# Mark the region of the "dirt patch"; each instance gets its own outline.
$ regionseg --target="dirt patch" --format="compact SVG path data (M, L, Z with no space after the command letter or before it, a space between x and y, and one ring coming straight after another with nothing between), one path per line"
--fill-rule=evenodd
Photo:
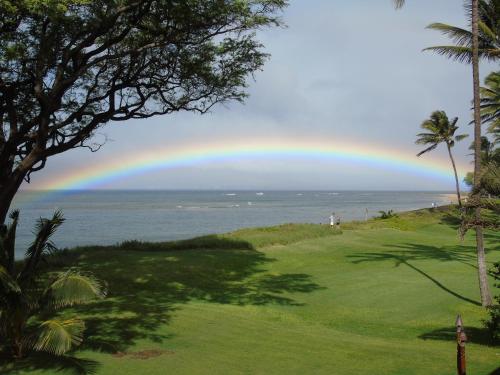
M174 354L174 352L169 350L160 350L150 349L152 350L147 350L132 352L118 352L113 354L113 357L118 358L120 358L129 357L129 358L145 360L157 357L163 355L170 355Z

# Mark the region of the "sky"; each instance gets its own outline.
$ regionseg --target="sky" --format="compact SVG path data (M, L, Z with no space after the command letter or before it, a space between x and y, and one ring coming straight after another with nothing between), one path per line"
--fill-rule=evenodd
M179 113L161 117L108 124L99 131L95 140L109 139L99 152L92 153L85 149L76 149L49 159L45 169L32 175L32 183L23 185L24 189L50 188L146 189L371 190L454 190L454 181L450 173L426 173L434 167L451 168L444 146L418 160L415 155L421 149L414 142L421 123L435 110L445 110L450 117L459 117L460 132L470 133L472 80L470 67L421 50L428 46L448 43L438 32L424 29L431 22L443 22L459 26L467 26L461 0L408 0L405 9L395 11L390 0L292 0L282 16L287 27L263 30L257 35L272 57L250 83L246 104L233 103L217 106L208 114ZM248 142L277 145L302 144L310 149L317 143L341 148L352 157L318 157L305 154L274 153L258 155L233 155L229 157L190 160L184 163L159 165L155 168L129 168L132 172L105 179L122 163L133 164L148 152L149 158L168 159L170 154L208 150L245 147ZM454 151L461 174L472 167L468 139L455 147ZM481 69L482 77L493 70L494 66L483 63ZM383 159L377 163L370 162L370 157L376 159L380 154ZM99 172L101 177L89 178L93 171ZM358 158L366 149L368 154Z

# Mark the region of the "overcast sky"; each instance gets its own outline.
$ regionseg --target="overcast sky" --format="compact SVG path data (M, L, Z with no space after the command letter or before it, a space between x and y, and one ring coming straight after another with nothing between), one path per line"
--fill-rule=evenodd
M272 57L249 87L250 97L244 105L234 104L216 107L211 114L202 116L184 113L138 121L109 124L100 131L112 139L97 153L81 150L75 150L50 159L45 169L33 176L32 189L89 165L98 165L127 156L138 155L145 149L167 149L172 146L207 144L215 140L278 137L294 138L309 137L325 140L367 143L383 149L398 149L412 157L420 149L413 143L421 122L437 109L444 109L451 117L458 116L464 132L470 132L470 105L472 88L470 67L421 50L426 47L448 42L437 33L424 28L427 24L439 21L461 26L467 25L461 0L408 0L405 9L395 11L390 0L292 0L283 15L288 28L266 30L258 35ZM453 190L453 180L423 178L419 175L336 160L319 164L313 160L264 159L260 158L200 164L184 168L160 170L117 180L96 188L165 189L353 189ZM459 164L466 165L470 162L468 147L470 140L454 148ZM440 148L428 157L447 160L446 149ZM492 65L482 64L482 78L493 69Z

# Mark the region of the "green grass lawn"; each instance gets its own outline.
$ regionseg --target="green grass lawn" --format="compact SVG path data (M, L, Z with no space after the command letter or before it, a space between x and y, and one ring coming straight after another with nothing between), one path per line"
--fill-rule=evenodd
M472 232L462 243L458 237L454 218L445 212L430 213L426 210L402 215L397 218L345 224L342 234L320 225L286 225L277 227L241 230L230 234L162 244L131 242L115 247L81 249L66 255L65 262L73 261L109 283L109 298L71 311L86 318L87 328L85 343L67 359L35 357L14 364L3 362L0 373L25 374L69 374L87 371L103 374L334 374L340 375L387 374L455 374L454 322L458 312L462 315L469 339L467 350L469 375L500 374L500 347L490 346L481 322L488 315L480 306ZM487 233L489 263L500 260L500 233Z

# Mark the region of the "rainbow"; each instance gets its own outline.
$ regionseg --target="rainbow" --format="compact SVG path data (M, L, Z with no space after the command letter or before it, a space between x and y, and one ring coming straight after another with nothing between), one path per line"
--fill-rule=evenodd
M399 150L393 150L374 145L323 140L269 139L257 140L239 140L209 141L188 145L155 149L136 154L110 160L103 164L95 165L36 184L36 188L42 190L76 190L98 188L117 180L154 171L232 161L245 160L321 160L349 165L353 163L382 170L388 170L409 175L416 175L429 179L452 179L453 173L448 160L437 159L431 155L418 158L411 152ZM459 169L460 175L464 174L466 167L462 165Z

